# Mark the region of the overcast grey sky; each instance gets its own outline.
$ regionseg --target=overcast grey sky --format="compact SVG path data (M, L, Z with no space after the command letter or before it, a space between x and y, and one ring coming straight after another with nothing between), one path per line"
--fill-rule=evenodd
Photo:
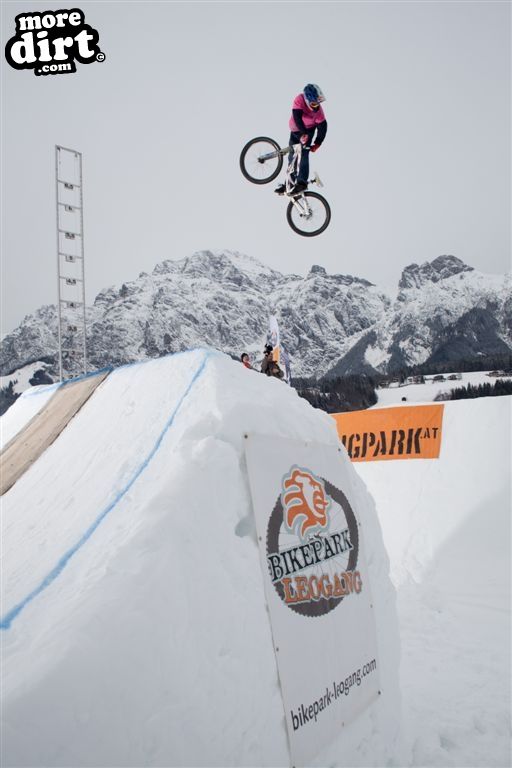
M103 287L132 279L165 258L180 259L199 249L229 249L244 252L281 271L305 274L314 263L334 272L357 275L382 285L395 286L404 266L450 252L481 271L500 273L510 270L511 232L510 2L201 2L3 2L2 3L2 48L14 32L14 17L20 13L78 7L96 31L107 61L78 66L75 74L36 77L30 70L16 71L2 57L2 333L8 332L40 305L57 301L54 148L57 143L84 153L84 206L87 298L90 302ZM326 94L327 139L311 162L322 178L333 215L329 229L317 238L300 238L286 225L284 200L272 194L275 185L253 186L242 177L238 164L240 149L251 137L265 134L287 143L291 101L307 82L319 83Z

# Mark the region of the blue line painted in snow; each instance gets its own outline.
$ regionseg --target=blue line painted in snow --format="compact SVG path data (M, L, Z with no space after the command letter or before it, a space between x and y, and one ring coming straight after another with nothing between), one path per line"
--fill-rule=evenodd
M107 372L112 372L114 366L107 366L103 368L80 375L74 378L64 380L59 384L63 387L72 384L76 382L82 381Z
M201 351L210 354L223 354L213 348L198 347L182 351L170 353L151 360L144 360L134 361L120 365L116 368L115 366L107 366L67 380L56 382L50 385L40 385L37 391L25 390L22 394L23 397L35 397L39 395L46 394L52 388L56 390L66 385L73 383L107 372L111 373L128 367L132 367L144 365L150 362L154 363L158 360L163 360L170 357L175 357Z
M39 396L43 394L47 394L51 390L57 391L61 386L61 382L58 382L50 385L40 385L34 392L30 389L25 390L22 394L22 398L30 398Z
M165 425L149 454L133 475L125 487L121 490L113 501L105 508L77 542L60 559L39 585L5 615L0 620L0 630L9 629L13 622L25 607L46 589L60 574L73 556L85 544L108 514L112 511L127 493L149 464L159 449L166 434L172 426L179 410L195 384L202 374L208 360L214 353L206 351L202 361Z

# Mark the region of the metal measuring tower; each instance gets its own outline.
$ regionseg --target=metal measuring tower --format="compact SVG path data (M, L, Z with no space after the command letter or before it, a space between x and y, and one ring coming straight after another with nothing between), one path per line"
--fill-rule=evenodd
M60 380L63 381L63 374L68 377L87 371L85 283L84 254L83 197L82 153L56 144L55 153L57 227L58 293L58 326L59 370Z

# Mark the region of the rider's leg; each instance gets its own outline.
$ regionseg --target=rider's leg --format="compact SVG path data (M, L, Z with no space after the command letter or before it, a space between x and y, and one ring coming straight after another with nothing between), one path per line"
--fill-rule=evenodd
M300 142L300 138L301 134L300 132L291 132L289 142L290 150L288 156L288 164L289 166L293 163L294 155L293 145L294 145ZM292 172L290 175L292 181L295 182L296 180L296 174Z
M309 174L309 148L312 142L315 130L314 128L307 131L308 137L308 141L306 145L307 149L305 147L302 152L297 181L303 183L307 186ZM300 140L300 133L299 138Z
M300 139L300 132L292 132L290 135L289 141L288 143L291 149L288 154L288 169L293 164L294 156L293 145L299 143ZM276 193L281 195L285 193L286 189L286 181L282 183L274 190ZM292 171L290 174L290 178L293 185L296 181L296 173Z
M300 184L303 188L307 188L309 173L309 147L312 142L315 130L314 128L307 130L308 140L301 153L301 157L298 174L291 174L292 181ZM299 131L290 133L290 146L299 143L300 139L303 134ZM289 165L292 161L294 156L293 150L291 150L288 157Z

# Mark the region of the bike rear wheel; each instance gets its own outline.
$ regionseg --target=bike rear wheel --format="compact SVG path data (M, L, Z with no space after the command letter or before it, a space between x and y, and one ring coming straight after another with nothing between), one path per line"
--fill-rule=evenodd
M288 223L292 230L301 236L310 237L318 235L324 231L330 223L331 215L331 209L326 199L321 195L315 192L307 191L289 203L286 214Z
M280 145L272 139L267 137L257 137L248 142L242 150L240 157L240 166L242 173L246 179L255 184L265 184L270 182L278 176L283 166L283 156L280 152Z

